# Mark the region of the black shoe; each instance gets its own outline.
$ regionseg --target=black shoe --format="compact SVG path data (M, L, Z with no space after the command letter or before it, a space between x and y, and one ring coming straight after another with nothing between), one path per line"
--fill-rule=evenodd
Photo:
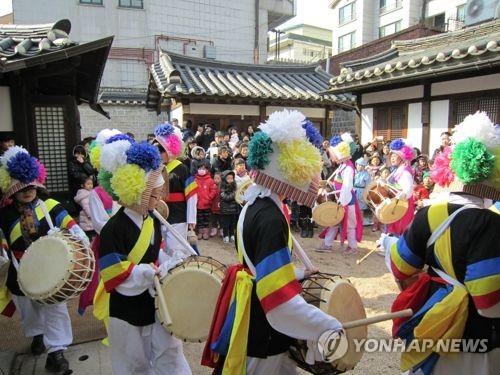
M31 345L31 351L33 355L40 355L45 352L46 348L43 341L43 335L36 335L35 337L34 335Z
M48 354L46 362L45 367L49 372L61 372L64 374L68 374L72 372L69 369L69 364L65 357L64 358L63 350L59 350Z
M307 237L309 238L313 238L314 236L314 223L309 221L307 231Z

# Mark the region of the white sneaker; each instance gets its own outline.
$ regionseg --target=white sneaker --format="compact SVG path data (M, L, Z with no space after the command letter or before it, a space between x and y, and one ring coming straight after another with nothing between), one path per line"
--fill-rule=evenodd
M234 235L230 237L230 241L233 242L235 242L235 236Z
M229 236L228 238L227 236L223 238L223 242L225 243L229 243Z

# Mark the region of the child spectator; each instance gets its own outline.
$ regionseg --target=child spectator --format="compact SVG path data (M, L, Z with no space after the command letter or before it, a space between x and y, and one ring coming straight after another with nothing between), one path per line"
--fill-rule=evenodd
M197 234L199 241L200 239L209 240L209 235L210 217L212 202L216 196L218 191L216 184L210 175L208 161L203 159L201 160L193 160L193 166L196 170L195 179L198 186L197 215Z
M236 159L235 159L234 165L235 169L234 168L236 186L238 188L242 185L247 181L250 180L250 176L249 176L246 168L246 164L244 160L240 158Z
M382 157L381 162L386 166L390 166L390 146L389 148L390 142L385 142L382 148Z
M434 185L434 183L430 175L429 171L423 173L422 183L415 186L413 194L417 210L423 207L424 200L429 199L431 193Z
M90 194L94 187L93 180L93 176L82 178L80 188L77 192L74 198L75 202L80 205L82 209L79 214L79 225L83 230L91 242L96 233L92 223L91 214L89 204L89 200Z
M233 153L237 152L237 150L236 148L239 142L238 132L237 129L233 128L230 131L230 136L229 143L228 141L229 146L233 152Z
M416 159L416 161L414 167L413 166L414 172L414 178L415 184L419 185L423 183L423 176L425 172L429 172L429 169L428 156L424 154L420 154Z
M234 172L230 170L222 173L222 177L220 197L220 201L221 223L223 231L223 239L224 243L234 242L235 239L234 235L239 207L235 199L236 191L236 184L234 180L235 176Z
M369 165L367 165L366 170L370 175L371 179L374 180L377 175L378 175L379 171L382 167L382 162L380 154L376 152L372 154L372 155L369 159Z
M211 209L210 225L211 227L210 233L210 237L216 237L219 227L221 228L221 238L223 234L222 231L222 227L220 224L220 195L221 181L222 181L220 172L216 172L213 177L214 182L216 186L216 191L217 193L214 199L212 200Z
M190 166L190 174L194 176L198 173L197 172L198 166L200 161L205 161L206 156L206 152L205 151L202 147L198 146L195 146L191 151L191 156L192 158Z
M369 173L365 169L367 163L362 156L356 160L356 172L354 178L354 190L356 194L359 204L359 206L363 214L363 224L367 226L367 217L369 213L368 207L363 198L363 193L366 187L369 183L371 179Z
M232 159L230 155L229 156L229 151L228 147L224 146L219 148L218 155L215 160L213 164L212 171L213 173L217 172L221 172L222 173L225 171L232 170Z

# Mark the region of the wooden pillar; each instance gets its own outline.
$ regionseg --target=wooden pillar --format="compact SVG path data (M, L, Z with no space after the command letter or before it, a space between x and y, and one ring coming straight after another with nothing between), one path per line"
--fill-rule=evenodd
M267 104L265 103L261 103L259 106L259 119L260 123L261 123L265 121L267 116L266 115L266 110Z
M422 104L421 122L422 124L422 153L429 154L430 132L430 113L431 91L431 83L424 83L424 92Z
M358 136L360 140L361 138L361 120L362 100L362 94L358 94L356 100L356 106L357 108L355 116L355 132Z
M325 106L325 110L323 122L321 126L321 127L320 131L324 138L328 136L328 129L330 125L329 122L329 118L330 108L329 106Z

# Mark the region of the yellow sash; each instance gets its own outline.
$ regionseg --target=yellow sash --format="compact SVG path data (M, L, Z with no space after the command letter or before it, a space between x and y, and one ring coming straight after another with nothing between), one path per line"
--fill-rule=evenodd
M437 340L458 339L462 338L465 326L468 316L468 293L464 286L455 285L450 293L427 311L422 319L414 329L414 336L415 340L430 339L434 340L434 347L424 352L420 352L412 351L403 353L401 359L401 370L406 371L414 367L434 352L441 355L449 353L439 351L437 345ZM434 244L434 252L435 256L445 273L455 279L455 273L452 262L451 235L451 230L449 226L442 235L438 238ZM448 216L447 201L430 206L428 214L428 219L431 231L433 233Z
M178 166L182 164L182 162L176 159L175 159L171 161L166 165L166 169L169 174L170 174L172 170L176 168Z
M238 271L236 277L233 293L236 299L236 308L234 321L231 333L230 342L227 355L224 364L222 375L246 375L246 366L248 335L250 317L251 295L253 285L252 281L253 277L245 271Z
M149 215L143 223L139 237L133 248L126 258L136 266L141 261L149 246L154 229L154 221ZM106 291L102 280L101 278L93 300L94 306L93 313L96 318L104 322L106 329L108 328L109 318L109 305L110 295ZM103 341L104 345L109 345L109 341L106 337Z

